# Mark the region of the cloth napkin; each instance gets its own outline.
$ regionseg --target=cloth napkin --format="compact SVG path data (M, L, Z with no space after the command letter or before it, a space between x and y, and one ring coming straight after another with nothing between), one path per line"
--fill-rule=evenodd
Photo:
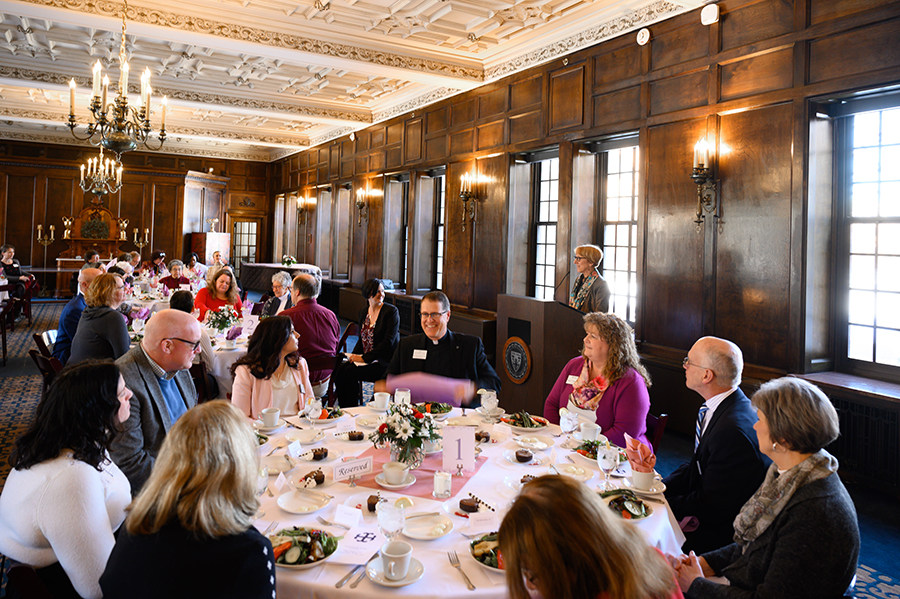
M626 454L633 471L647 473L652 472L656 462L656 457L653 453L650 447L635 439L625 433L626 446L625 448Z
M233 326L226 334L226 340L235 340L241 335L242 331L242 327L238 326Z

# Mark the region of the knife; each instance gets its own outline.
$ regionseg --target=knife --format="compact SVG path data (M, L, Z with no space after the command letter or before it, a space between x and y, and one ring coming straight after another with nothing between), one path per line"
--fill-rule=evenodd
M340 588L349 581L358 570L369 562L377 557L380 551L376 551L371 558L367 560L365 564L357 565L343 578L336 583L334 588Z
M423 513L417 513L405 516L406 520L413 519L411 518L425 517L436 516L441 514L438 512L427 512Z
M350 589L355 589L359 585L363 578L365 578L367 574L367 569L368 563L375 559L379 554L378 550L370 560L368 560L364 566L363 570L360 574L359 577L350 584Z

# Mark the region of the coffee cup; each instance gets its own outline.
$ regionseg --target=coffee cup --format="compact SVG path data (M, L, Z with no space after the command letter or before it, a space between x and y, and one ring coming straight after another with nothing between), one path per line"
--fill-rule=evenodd
M655 472L641 472L633 471L632 476L632 481L634 488L639 490L648 491L653 488L656 477Z
M595 423L586 422L581 424L581 429L582 439L586 441L596 441L601 431L601 427Z
M280 418L280 409L270 407L262 410L260 414L260 418L264 426L268 428L273 428L277 426Z
M374 407L380 410L386 409L388 404L390 400L390 394L385 392L376 392L373 397Z
M387 462L382 467L384 478L387 483L393 485L398 485L403 483L406 481L409 471L409 466L400 462Z
M388 580L395 581L401 580L407 577L411 558L412 547L409 543L395 540L384 544L381 549L381 554L384 573L384 577Z

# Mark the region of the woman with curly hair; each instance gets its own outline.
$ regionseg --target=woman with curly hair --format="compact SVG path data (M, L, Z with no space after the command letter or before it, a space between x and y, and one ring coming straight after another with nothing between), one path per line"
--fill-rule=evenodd
M584 315L585 334L582 355L571 360L562 371L545 402L544 417L556 424L560 422L559 409L564 407L579 414L582 419L597 423L609 441L621 447L625 446L624 433L650 446L646 434L646 419L650 406L648 389L651 383L649 374L640 362L631 327L615 314L595 312Z
M209 310L217 310L223 306L230 305L240 314L242 306L236 278L229 267L220 267L216 268L210 268L207 277L207 286L199 290L195 298L195 306L200 312L198 317L202 322Z
M499 532L500 550L503 556L509 597L513 599L531 599L533 591L539 591L541 597L557 599L671 599L682 598L682 594L663 555L647 543L639 529L615 515L598 495L586 485L566 476L549 475L537 478L525 484L503 520Z
M110 460L108 449L117 428L129 418L131 394L113 361L90 361L65 368L56 378L39 404L29 428L17 441L10 458L12 468L0 497L0 552L15 560L33 566L54 597L101 598L99 580L115 542L114 534L125 518L125 509L131 500L131 487L123 472Z
M231 370L234 380L232 392L232 401L248 418L257 418L264 408L278 407L283 415L295 415L301 412L309 400L314 398L306 361L297 354L297 335L288 316L274 316L261 321L248 341L248 353L233 364Z

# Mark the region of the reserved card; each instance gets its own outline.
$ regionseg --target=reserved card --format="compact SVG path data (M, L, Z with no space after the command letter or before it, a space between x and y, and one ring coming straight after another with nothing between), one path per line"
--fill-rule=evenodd
M464 471L472 471L475 467L475 427L445 426L443 430L443 469L452 473L456 473L461 463Z
M301 444L298 440L290 443L287 447L287 454L294 458L299 458L302 452Z
M499 520L496 512L490 511L472 513L468 515L469 525L470 532L491 532L499 530Z
M359 476L373 472L373 457L369 456L362 458L352 460L338 464L334 466L334 481L340 481L345 480L353 476Z
M352 529L358 525L362 516L362 513L360 509L342 504L337 504L336 511L333 520L336 523L341 524Z

